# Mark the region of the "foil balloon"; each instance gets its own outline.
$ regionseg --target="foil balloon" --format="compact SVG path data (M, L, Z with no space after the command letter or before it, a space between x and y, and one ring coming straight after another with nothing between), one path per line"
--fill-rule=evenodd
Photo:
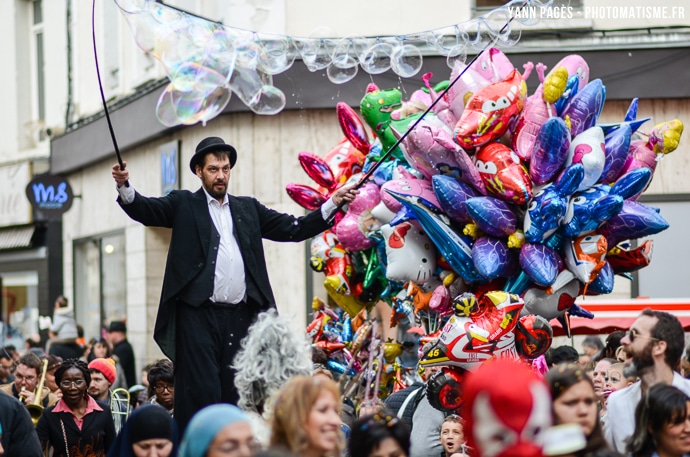
M543 124L551 115L543 96L543 88L541 83L539 87L531 96L527 97L523 110L518 118L517 122L511 137L512 146L518 156L526 162L530 160L539 131ZM543 83L545 78L544 73L547 67L542 63L537 63L536 69L540 82Z
M426 121L422 120L406 138L403 143L403 153L409 164L430 180L433 175L441 174L452 176L476 188L481 192L485 192L483 183L476 168L465 151L455 144L446 130ZM398 138L398 133L393 130Z
M533 283L539 286L548 287L554 282L562 266L562 260L557 252L553 249L543 244L525 243L520 250L519 259L519 263L522 270L529 278Z
M600 79L596 79L590 82L569 101L561 113L563 119L569 118L571 123L571 136L575 137L581 133L594 126L603 108L606 96L606 89Z
M336 112L341 129L348 140L356 149L364 154L368 154L370 147L369 137L363 122L350 106L342 102L338 102L336 106Z
M520 356L526 359L533 359L542 355L551 347L553 336L553 331L548 321L542 316L532 314L521 316L516 327L515 332L516 338L515 342L517 351Z
M312 211L320 208L334 190L346 182L352 175L361 172L365 159L364 155L352 146L348 140L344 139L322 158L309 152L300 152L297 156L302 167L309 177L319 185L321 189L315 189L307 185L290 183L286 187L287 194L301 206Z
M454 221L463 224L470 222L471 220L466 208L465 202L469 199L478 195L476 191L470 186L459 181L450 176L442 175L435 175L432 179L432 187L440 206L446 214L449 217Z
M472 247L472 258L476 269L480 275L487 279L492 280L501 277L510 277L516 274L518 265L516 257L512 251L510 250L506 241L492 237L480 237L474 243Z
M465 237L460 236L450 225L448 220L438 208L418 197L412 197L389 191L386 191L414 213L419 223L447 262L465 281L470 283L479 281L481 277L476 270L472 262L471 241Z
M524 304L519 296L501 291L491 291L477 298L472 293L466 293L454 300L455 314L448 321L441 332L437 341L425 348L419 362L420 366L451 365L474 371L485 361L497 357L516 359L518 355L515 349L515 327Z
M454 136L455 141L462 147L466 149L477 148L501 137L516 120L524 105L526 94L526 86L521 75L516 69L503 81L489 85L471 97L461 117L455 127Z
M532 196L532 183L527 172L516 154L508 147L499 143L492 143L480 149L475 156L475 162L480 174L489 193L510 203L522 205Z
M418 196L438 207L439 205L434 192L430 181L422 179L416 179L407 173L406 177L389 181L383 184L380 191L381 201L388 209L395 213L399 212L403 209L403 205L388 192L391 191L401 195L410 196Z
M555 66L549 73L543 82L542 88L544 101L548 103L553 104L561 98L567 87L569 78L568 71L564 66Z
M535 184L541 185L551 181L561 170L567 158L570 144L570 133L568 128L564 121L558 117L551 117L545 121L539 129L530 156L529 174Z
M623 196L609 194L607 186L601 185L597 185L575 194L568 203L568 208L562 223L563 231L565 235L571 238L594 231L604 222L611 218L621 210L623 206Z
M469 373L462 387L464 403L462 411L469 448L476 450L477 455L488 457L541 457L543 453L542 449L546 434L552 423L551 398L547 387L532 369L522 362L511 360L498 360L481 367L476 373ZM510 382L501 382L506 376L510 376Z
M317 190L307 185L291 183L286 186L286 191L292 200L304 208L311 211L317 210L319 208L326 202L327 197Z
M553 68L564 67L568 72L569 78L574 76L578 79L578 87L583 88L589 83L590 70L587 63L582 56L575 54L564 57Z
M607 261L610 265L614 274L620 274L633 272L647 266L651 261L653 246L653 240L647 240L639 246L635 248L623 245L618 245L611 248L607 254Z
M575 76L570 76L567 80L562 94L553 104L556 111L556 114L560 115L567 104L570 100L579 90L579 78L576 74Z
M614 288L615 275L613 269L607 260L605 261L603 266L593 281L586 287L586 295L599 295L608 294L612 292Z
M586 285L593 281L605 263L605 257L607 249L607 238L600 234L595 233L593 234L580 236L565 244L565 263L569 271L579 280Z
M514 68L507 57L499 50L495 48L491 48L487 51L485 51L474 60L468 69L463 63L457 62L453 65L450 80L454 81L460 75L461 75L457 82L449 88L448 95L450 109L456 119L461 117L467 103L471 97L489 84L498 82L508 77Z
M677 147L683 130L683 125L680 120L675 119L656 125L651 131L648 139L641 139L632 141L628 152L628 156L621 172L622 175L633 169L640 168L647 168L654 172L659 158L674 151Z
M311 251L310 266L315 271L324 273L326 277L326 281L330 282L336 292L342 294L349 294L351 291L351 282L354 271L350 255L338 241L334 233L328 230L313 239L311 243Z
M373 129L381 143L383 152L387 153L397 142L396 132L404 132L421 117L422 113L416 113L398 120L391 118L391 112L402 106L402 95L399 88L380 90L376 85L370 84L360 104L361 114L368 125ZM425 121L432 123L442 128L448 128L432 113L425 115ZM391 154L399 160L405 160L402 150L398 147Z
M524 232L526 240L530 242L537 242L546 239L555 232L566 213L570 196L577 190L584 178L584 167L580 164L573 164L566 168L561 174L555 183L546 185L538 189L528 203L527 210L524 217Z
M549 293L541 288L533 287L527 290L524 295L525 307L522 314L533 314L541 316L549 321L562 316L572 307L580 293L580 282L576 279L572 279L563 286Z
M652 171L647 168L638 168L630 171L620 177L611 187L610 194L619 195L625 200L634 199L641 194L648 185L652 178Z
M334 231L343 246L350 251L357 251L369 248L375 243L367 237L367 233L377 230L379 227L378 223L371 213L371 211L380 201L380 191L377 185L371 182L368 182L359 188L359 193L349 205L346 214L335 227Z
M641 238L655 234L667 229L669 226L668 222L659 214L659 209L650 207L638 202L626 200L621 211L616 215L603 224L599 230L607 239L610 245L615 245L624 240Z
M595 184L600 178L604 169L605 157L605 140L603 130L599 127L591 127L573 138L570 145L566 162L566 166L576 163L582 164L584 168L584 178L577 190L583 190Z
M468 214L476 224L481 231L494 237L506 238L513 234L517 228L517 217L513 209L505 202L496 198L490 197L476 197L466 200L466 208Z
M386 255L387 259L386 276L390 281L403 282L414 281L420 285L430 280L436 267L436 251L425 233L408 222L404 222L394 227L387 224L382 226L381 230L386 243Z
M620 175L624 167L626 162L631 141L632 131L630 125L624 123L621 127L610 132L605 137L605 162L601 177L600 182L608 184L613 183Z

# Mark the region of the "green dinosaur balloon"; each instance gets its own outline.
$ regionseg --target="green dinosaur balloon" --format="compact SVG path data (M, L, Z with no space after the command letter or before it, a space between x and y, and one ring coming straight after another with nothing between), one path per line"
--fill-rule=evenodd
M373 160L378 161L397 141L393 129L401 134L407 130L409 126L422 116L422 113L416 113L399 120L391 119L391 113L402 106L402 93L397 88L381 90L371 83L365 95L362 100L360 106L361 112L363 117L369 126L373 129L380 141L383 149L381 157L367 157ZM399 146L390 154L395 158L401 161L406 162L403 154Z

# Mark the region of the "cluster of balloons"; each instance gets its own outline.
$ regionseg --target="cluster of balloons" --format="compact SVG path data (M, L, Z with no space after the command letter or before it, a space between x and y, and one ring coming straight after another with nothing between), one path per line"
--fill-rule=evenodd
M535 66L541 85L528 97L525 81L535 67L529 62L521 74L502 52L492 47L467 68L458 62L450 76L457 82L442 95L448 81L431 86L429 73L423 77L425 87L403 102L400 91L369 86L360 106L364 123L352 109L342 103L336 108L345 139L323 159L308 153L299 154L302 166L319 186L290 185L287 192L304 207L315 210L333 190L348 181L360 181L362 171L378 166L340 221L328 232L312 243L312 267L326 273L326 287L332 299L353 316L374 300L384 299L392 306L392 322L421 322L439 339L423 351L421 363L470 369L495 356L533 359L548 349L551 339L549 320L577 312L587 314L574 303L577 296L607 294L613 290L614 275L626 275L649 264L651 257L651 240L641 240L669 227L657 209L636 201L651 181L658 160L677 148L684 125L677 119L658 124L645 133L640 129L649 119L637 119L637 99L633 100L625 118L615 123L597 123L607 94L602 80L590 80L588 65L580 55L566 56L546 74L544 64ZM396 150L388 152L407 131ZM432 113L422 113L434 102ZM365 121L374 133L370 138Z
M509 26L515 9L547 6L553 0L514 0L486 15L449 27L399 36L330 38L318 37L294 37L253 32L229 27L197 17L153 0L114 0L131 27L137 43L142 49L162 63L171 82L158 100L156 115L162 124L169 126L205 123L222 112L233 93L255 113L266 115L276 114L286 106L285 94L273 84L273 76L288 70L299 57L311 72L325 70L330 81L339 85L353 79L360 68L370 74L379 74L391 70L401 77L409 78L417 74L423 66L422 50L431 49L447 58L450 66L456 61L463 61L468 53L481 51L489 41L509 47L518 41L520 33ZM516 15L516 21L529 24L536 20L528 15Z
M407 386L403 380L404 370L400 359L405 345L392 341L384 341L378 333L378 328L360 314L354 318L340 309L330 310L321 299L315 298L312 305L314 313L312 322L308 325L306 332L314 347L320 348L328 359L324 367L331 371L340 381L345 396L360 403L367 402L374 404L377 397L384 398L393 392Z

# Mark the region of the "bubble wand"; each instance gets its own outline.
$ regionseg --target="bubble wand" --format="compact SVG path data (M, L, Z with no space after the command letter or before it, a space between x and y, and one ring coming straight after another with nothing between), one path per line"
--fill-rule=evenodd
M111 138L119 165L121 170L125 170L125 166L121 156L115 135L105 97L100 73L98 60L95 27L95 4L96 0L93 0L92 7L92 38L94 53L95 64L100 93L105 115L107 122ZM129 188L129 181L125 181L125 186Z
M506 22L496 36L493 37L482 49L449 84L427 108L418 119L416 119L398 139L364 175L353 189L358 189L364 185L378 168L393 152L431 111L436 105L448 92L451 88L465 73L479 57L497 41L497 37L504 32L515 18L515 10L512 10L510 18ZM332 213L327 220L328 224L332 223L336 216L347 203L343 201L336 208ZM516 10L520 10L528 4L527 0Z

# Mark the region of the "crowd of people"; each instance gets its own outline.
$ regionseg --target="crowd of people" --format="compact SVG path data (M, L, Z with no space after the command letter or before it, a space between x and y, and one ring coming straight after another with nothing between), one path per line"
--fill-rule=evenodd
M570 346L553 347L544 355L548 371L541 373L525 361L497 360L485 363L463 383L464 406L458 411L439 411L428 405L426 382L439 367L427 367L420 380L372 405L354 404L342 394L339 374L315 362L312 376L294 375L270 399L269 414L258 418L234 405L223 403L206 406L196 413L183 431L178 426L174 412L174 367L170 360L162 359L145 368L148 388L130 397L134 400L125 404L112 390L117 374L116 362L110 357L76 358L57 361L47 353L41 358L32 349L20 354L11 347L0 348L3 380L10 381L0 388L0 456L65 456L202 457L206 456L383 457L537 457L541 456L590 457L628 455L632 457L682 457L690 452L690 380L685 378L684 332L679 321L670 314L646 309L626 332L613 332L603 344L596 336L584 340L581 353ZM51 383L42 373L44 367L52 372ZM266 436L260 431L261 426L270 430Z

